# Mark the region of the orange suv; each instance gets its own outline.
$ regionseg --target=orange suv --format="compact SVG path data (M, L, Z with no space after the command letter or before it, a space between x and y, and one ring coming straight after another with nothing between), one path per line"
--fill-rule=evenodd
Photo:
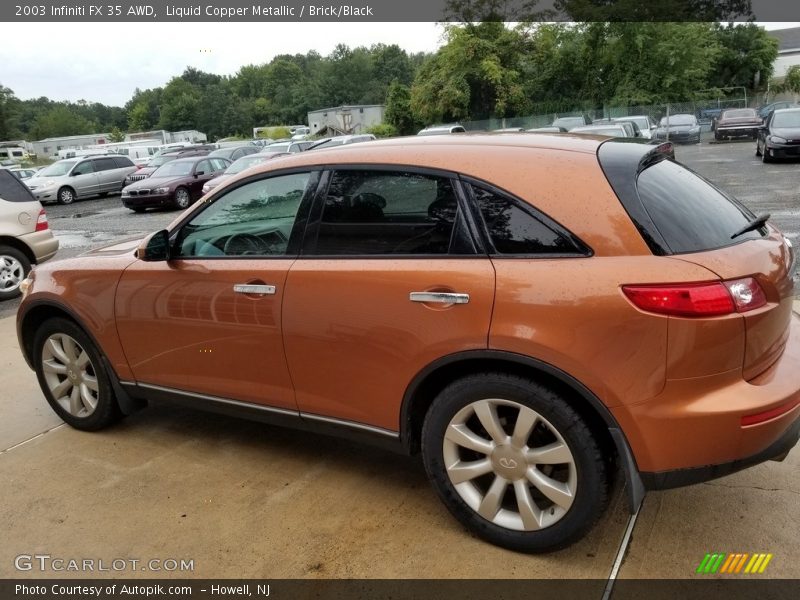
M249 169L207 195L168 227L139 242L124 242L36 268L25 284L26 295L17 314L20 345L51 407L70 425L87 431L101 428L150 401L166 401L316 431L367 439L422 455L431 483L454 516L480 537L513 550L535 552L563 547L582 537L604 510L613 473L623 472L631 508L639 505L645 490L705 481L768 459L782 459L798 440L800 421L800 319L792 314L794 252L779 230L673 159L671 146L568 135L516 134L443 136L389 140L294 155Z

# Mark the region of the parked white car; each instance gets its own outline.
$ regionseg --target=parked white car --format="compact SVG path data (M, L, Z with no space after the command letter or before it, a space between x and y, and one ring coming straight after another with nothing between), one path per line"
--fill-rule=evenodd
M20 285L30 271L32 265L48 260L56 254L59 243L50 230L45 212L40 202L35 199L27 187L7 169L0 169L0 301L13 298L21 294Z

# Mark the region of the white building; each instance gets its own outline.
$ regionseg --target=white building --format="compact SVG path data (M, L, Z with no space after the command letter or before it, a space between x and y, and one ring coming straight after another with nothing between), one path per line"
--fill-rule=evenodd
M336 107L317 110L308 113L308 123L312 135L322 134L327 135L343 135L365 133L369 127L382 124L385 110L385 105L344 105Z
M779 80L783 79L791 66L796 65L800 65L800 27L769 31L770 35L778 39L779 45L778 56L774 64L774 69L773 78Z
M48 138L41 140L32 142L34 153L41 157L54 157L58 155L59 150L72 149L81 149L103 144L108 143L110 137L110 133L96 133L81 135Z

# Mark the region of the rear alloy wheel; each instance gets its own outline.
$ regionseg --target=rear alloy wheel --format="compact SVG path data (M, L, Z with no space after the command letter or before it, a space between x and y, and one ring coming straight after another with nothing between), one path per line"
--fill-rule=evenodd
M476 535L496 545L520 552L543 552L565 547L581 538L599 517L606 505L608 493L605 462L591 431L580 417L560 396L539 384L519 377L496 373L463 378L444 389L434 401L425 419L422 435L423 458L429 478L451 513Z
M10 299L20 295L20 285L32 268L30 262L23 252L15 248L8 246L0 246L0 301Z
M188 189L182 187L176 188L174 200L175 206L179 209L184 209L188 208L191 203L191 198Z
M40 386L49 404L62 419L74 428L90 431L103 428L121 418L121 413L99 352L89 337L73 322L62 318L51 318L39 327L34 342L34 355L35 367Z
M63 187L58 191L57 196L57 202L64 205L73 203L75 199L75 193L73 189L69 187Z

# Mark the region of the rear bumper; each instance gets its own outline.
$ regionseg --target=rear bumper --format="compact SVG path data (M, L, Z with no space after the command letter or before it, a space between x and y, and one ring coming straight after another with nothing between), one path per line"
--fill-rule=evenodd
M719 135L732 137L737 136L754 136L760 128L760 125L735 125L729 126L717 125L716 131Z
M34 232L20 236L19 239L25 243L30 248L34 255L37 263L43 262L53 257L56 253L59 247L59 242L50 229L42 231Z
M640 476L645 488L649 490L661 490L695 484L725 476L769 460L783 460L788 453L800 441L800 418L796 418L794 422L781 436L765 449L751 456L725 463L691 468L660 472L641 472Z
M610 409L625 433L643 480L648 487L672 487L721 476L779 456L797 443L800 418L800 343L800 318L792 315L789 334L782 356L764 373L751 381L743 380L741 369L712 376L667 381L662 393L648 401L632 405L623 405Z

